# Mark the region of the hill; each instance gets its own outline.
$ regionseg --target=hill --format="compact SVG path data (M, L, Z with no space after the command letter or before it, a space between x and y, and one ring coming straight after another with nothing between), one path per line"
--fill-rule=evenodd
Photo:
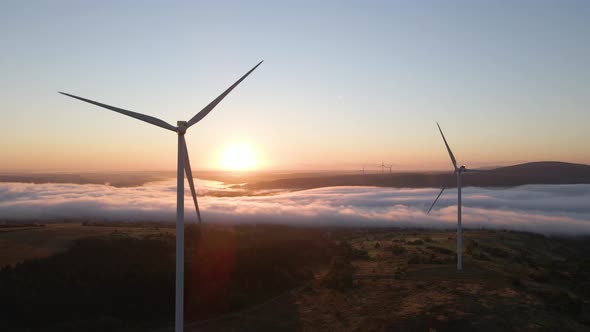
M212 191L205 194L213 196L240 196L257 195L263 190L300 190L334 186L368 186L406 188L428 188L445 186L454 188L456 181L451 175L452 169L447 172L409 172L354 174L343 172L229 172L217 171L202 171L194 173L201 179L222 182L238 190L233 192L225 191ZM466 173L463 179L464 186L507 187L529 184L579 184L590 183L590 165L556 162L532 162L487 170L483 173ZM172 172L130 172L114 173L44 173L20 174L0 174L0 182L43 183L104 184L116 187L127 187L142 186L149 182L172 179L176 175Z
M365 186L419 188L448 186L452 187L456 186L456 180L451 176L452 170L447 173L438 172L422 173L396 173L374 174L346 174L305 177L287 177L270 181L261 181L242 185L246 189L254 190L283 189L299 190L333 186ZM463 178L464 185L469 186L494 187L508 187L529 184L577 184L590 183L590 165L576 164L560 162L533 162L529 163L491 169L481 173L466 173Z
M101 185L106 184L115 187L131 187L140 186L148 182L164 180L173 177L175 173L169 172L87 172L82 173L16 173L0 174L0 182L35 183L35 184L52 183L90 184L96 184Z
M464 272L455 271L456 243L455 232L402 229L332 229L252 225L248 226L207 226L201 234L195 227L187 226L186 268L187 294L186 331L498 331L587 331L590 326L590 274L588 238L551 238L533 234L500 231L468 230L464 233ZM170 230L136 225L127 228L87 225L68 226L49 224L44 227L24 228L18 231L0 233L7 250L34 235L36 239L23 249L30 252L0 269L0 310L3 314L2 329L9 331L173 331L174 289L174 235ZM63 238L63 245L50 253L43 252L56 237Z

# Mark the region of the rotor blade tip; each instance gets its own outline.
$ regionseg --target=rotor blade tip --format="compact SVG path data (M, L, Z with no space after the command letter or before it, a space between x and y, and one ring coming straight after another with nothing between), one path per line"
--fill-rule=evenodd
M59 91L60 94L70 97L75 97L75 96L68 93L63 92Z

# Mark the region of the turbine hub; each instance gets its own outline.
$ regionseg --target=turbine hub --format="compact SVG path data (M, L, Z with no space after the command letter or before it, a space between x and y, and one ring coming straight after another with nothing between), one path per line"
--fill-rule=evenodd
M466 168L463 164L462 167L461 165L459 170L460 172L464 172L466 169Z
M185 121L177 121L177 131L179 135L184 135L186 133L187 127L187 122Z

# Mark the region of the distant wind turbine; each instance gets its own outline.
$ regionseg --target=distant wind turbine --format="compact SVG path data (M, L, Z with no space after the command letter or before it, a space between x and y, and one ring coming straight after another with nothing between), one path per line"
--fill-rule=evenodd
M89 103L123 114L154 125L177 133L178 137L177 183L177 209L176 232L176 283L175 332L182 332L184 328L184 171L188 180L199 223L201 225L201 219L188 153L186 142L184 136L187 129L201 120L207 115L239 84L253 71L263 62L261 61L215 99L188 121L178 121L176 126L171 125L164 121L154 117L134 112L111 106L63 92L58 92L64 95Z
M454 169L452 176L457 175L457 189L458 193L457 214L457 270L460 271L462 270L462 231L461 218L462 214L461 209L462 205L461 198L461 177L463 173L468 172L483 172L479 170L468 169L463 165L458 168L456 160L450 148L442 131L437 121L437 125L447 150L453 165ZM430 212L446 188L444 185L441 190L432 204L429 209L427 213L431 213Z
M384 165L386 166L384 167L389 169L389 173L392 173L392 170L393 164L389 164L391 165Z
M379 165L377 166L381 168L381 173L384 174L384 169L388 168L389 169L389 173L393 172L392 171L392 168L393 164L389 165L384 164L384 161L381 161L383 162Z

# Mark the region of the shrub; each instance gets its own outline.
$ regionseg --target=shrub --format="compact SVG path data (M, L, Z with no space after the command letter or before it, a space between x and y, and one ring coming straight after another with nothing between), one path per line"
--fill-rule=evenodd
M427 249L431 250L438 253L446 255L452 255L455 253L451 250L446 248L434 246L428 246Z
M367 250L359 249L354 248L352 251L351 258L356 259L368 259L369 257L368 251Z
M351 257L353 254L353 248L351 244L347 241L343 240L345 241L341 241L338 246L337 249L341 254L342 255L349 257Z
M514 277L510 277L509 280L509 282L512 286L517 287L522 287L523 285L523 284L520 278Z
M408 261L408 264L418 264L422 263L422 259L420 255L415 253L411 255Z
M549 273L548 272L544 270L539 270L541 271L534 271L528 274L529 278L538 282L542 282L545 283L549 281L550 277Z
M501 258L506 258L510 256L509 252L501 248L495 247L490 247L480 246L481 249L486 252L494 256Z
M487 255L483 253L475 253L471 255L473 256L472 257L479 260L486 261L491 261L491 258Z
M340 256L334 257L330 266L330 269L323 282L325 286L334 289L341 290L345 290L351 288L353 284L353 275L354 269L350 262L346 257Z
M544 291L539 294L545 301L546 305L559 311L570 314L575 315L580 314L583 308L583 301L576 297L572 297L568 292L564 291L548 290L550 291Z
M402 246L398 245L393 245L392 248L392 253L395 255L401 255L407 252L406 248Z

